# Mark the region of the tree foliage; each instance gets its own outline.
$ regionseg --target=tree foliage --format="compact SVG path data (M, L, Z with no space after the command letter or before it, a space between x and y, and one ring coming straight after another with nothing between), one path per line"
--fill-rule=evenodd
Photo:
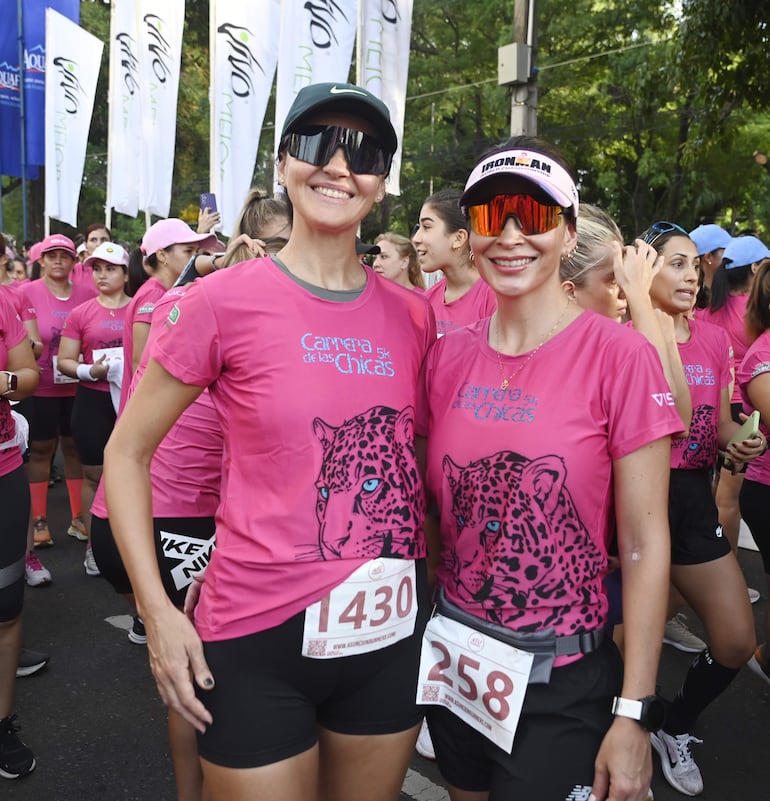
M573 0L567 11L562 1L538 0L535 59L539 134L559 145L579 172L581 196L610 210L629 239L655 219L671 219L688 228L711 219L734 229L750 227L765 233L770 227L770 174L756 165L753 152L770 150L770 137L767 0L750 3L740 0ZM511 101L508 88L497 85L497 48L512 41L514 3L509 0L414 0L414 7L400 196L389 196L361 226L364 239L389 228L409 233L425 197L440 188L462 185L478 155L509 136ZM194 214L197 194L208 187L209 119L209 0L187 0L171 214ZM90 137L79 216L81 227L104 216L107 158L107 93L109 56L105 47ZM109 4L83 1L80 24L105 41L109 39ZM272 157L272 121L274 98L270 98L254 182L269 186ZM141 235L145 220L113 216L114 234L131 241ZM5 197L6 220L14 218L20 205L16 189Z

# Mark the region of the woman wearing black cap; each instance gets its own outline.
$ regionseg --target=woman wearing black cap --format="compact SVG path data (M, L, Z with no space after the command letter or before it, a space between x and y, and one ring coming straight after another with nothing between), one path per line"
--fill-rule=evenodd
M196 283L174 306L152 347L146 372L120 419L106 453L105 472L110 518L146 627L151 663L163 699L197 728L206 786L214 799L397 799L412 751L421 714L414 703L419 644L427 613L423 490L414 447L414 411L420 365L436 331L431 313L423 297L377 277L356 255L356 230L375 202L380 201L397 140L385 106L365 89L345 84L318 84L300 90L283 126L277 173L293 205L293 226L287 245L274 256L233 266ZM147 467L156 446L180 412L196 398L207 386L223 427L226 456L214 551L195 611L195 628L168 600L156 571Z
M427 480L430 504L440 512L441 560L437 575L437 615L427 624L417 700L430 704L427 715L439 766L455 801L532 798L549 801L577 798L646 800L651 778L650 730L660 725L661 703L653 696L665 614L669 551L666 511L669 435L681 428L655 349L638 333L576 305L562 291L558 265L575 248L578 194L567 163L549 144L521 136L482 158L470 176L461 202L468 216L475 264L497 297L497 311L490 317L439 340L427 356L416 430L427 438ZM602 634L608 604L603 587L608 546L616 524L626 628L625 671L614 644Z

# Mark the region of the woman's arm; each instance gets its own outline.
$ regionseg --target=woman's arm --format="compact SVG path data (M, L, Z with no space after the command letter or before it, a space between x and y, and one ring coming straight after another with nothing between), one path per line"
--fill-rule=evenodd
M172 376L154 360L150 360L146 371L121 415L105 450L104 467L104 484L111 526L134 591L138 609L147 630L150 664L163 700L201 732L211 721L211 715L195 695L190 673L201 688L213 687L213 679L204 658L201 642L191 623L182 612L174 607L163 587L157 562L153 529L150 463L156 448L183 410L199 396L203 389L182 382Z
M676 340L674 322L670 315L653 308L649 293L652 281L661 268L662 262L654 249L641 240L636 240L635 245L623 248L622 258L616 267L615 278L627 299L629 312L635 328L655 347L661 361L667 382L685 429L678 437L686 437L692 419L692 402Z
M670 440L666 436L614 462L614 493L622 584L625 643L622 697L637 700L654 694L667 606L670 564L670 538L668 522L668 497ZM611 797L615 801L646 798L652 773L649 733L633 720L617 716L605 737L597 757L593 791L598 801Z
M132 326L132 344L133 350L132 357L131 374L135 373L138 368L146 344L149 337L150 327L150 323L140 322L134 322Z
M427 512L424 525L424 535L426 539L427 551L427 563L429 582L432 589L435 585L436 573L440 559L441 545L439 519L432 512L433 502L428 494L427 500ZM423 479L423 484L427 489L426 474L426 459L427 441L424 437L416 436L415 446L418 465Z
M81 341L62 336L59 346L58 355L58 369L64 374L72 378L78 378L84 381L106 380L108 372L105 355L101 356L98 361L91 364L84 363L79 361L81 353Z
M0 383L0 390L6 400L21 400L33 394L38 387L39 377L39 371L35 358L27 340L25 339L17 345L8 350L6 371L15 374L17 378L17 389L13 392L5 392L6 388L5 384ZM5 376L0 378L1 383Z
M730 393L728 388L721 389L718 431L718 447L725 452L733 463L746 463L751 461L764 453L767 447L767 441L761 433L756 437L728 446L729 439L740 430L740 424L734 421L731 416ZM742 415L745 420L746 415ZM760 418L762 413L760 409Z
M24 320L23 323L28 333L30 344L32 348L35 359L39 359L42 354L44 348L40 332L38 326L36 317L36 319Z

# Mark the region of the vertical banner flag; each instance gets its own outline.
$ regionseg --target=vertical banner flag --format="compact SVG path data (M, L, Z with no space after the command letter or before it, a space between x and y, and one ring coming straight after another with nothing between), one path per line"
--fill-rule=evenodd
M399 147L394 157L386 191L396 195L400 194L400 172L402 156L406 96L409 61L413 0L361 0L360 11L360 27L357 44L357 83L379 97L387 106L399 140Z
M242 0L211 0L214 5L214 52L211 59L211 188L217 197L223 235L231 236L238 216L250 188L255 165L262 126L277 64L280 15L280 0L263 0L259 3L247 3Z
M77 228L77 210L85 160L86 148L103 48L103 42L49 7L46 11L45 152L45 214Z
M136 217L138 210L139 189L137 177L140 162L141 144L141 117L137 18L134 0L112 0L110 35L108 142L108 171L107 206L129 216Z
M357 0L323 0L303 3L299 0L282 0L281 9L280 42L277 75L275 127L275 151L277 152L283 122L297 92L306 85L319 82L348 81L356 32L357 18Z
M136 0L139 51L139 70L141 118L141 147L139 208L162 217L169 217L174 158L177 105L185 6L184 0Z
M6 0L2 25L0 29L0 131L0 174L22 176L21 151L21 83L23 79L25 89L26 175L30 178L38 178L37 168L45 163L45 7L53 8L75 23L79 22L79 0L23 0L23 69L19 62L19 32L18 3Z

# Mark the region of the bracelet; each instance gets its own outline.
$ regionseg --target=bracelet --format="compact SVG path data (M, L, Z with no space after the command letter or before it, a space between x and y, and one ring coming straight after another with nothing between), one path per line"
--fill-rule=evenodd
M79 364L76 369L76 372L78 379L83 380L94 382L99 380L91 374L90 369L93 366L89 364Z
M216 263L217 259L221 258L223 255L222 253L218 253L216 254L212 254L211 257L211 265L213 270L217 270L220 268L218 268Z

